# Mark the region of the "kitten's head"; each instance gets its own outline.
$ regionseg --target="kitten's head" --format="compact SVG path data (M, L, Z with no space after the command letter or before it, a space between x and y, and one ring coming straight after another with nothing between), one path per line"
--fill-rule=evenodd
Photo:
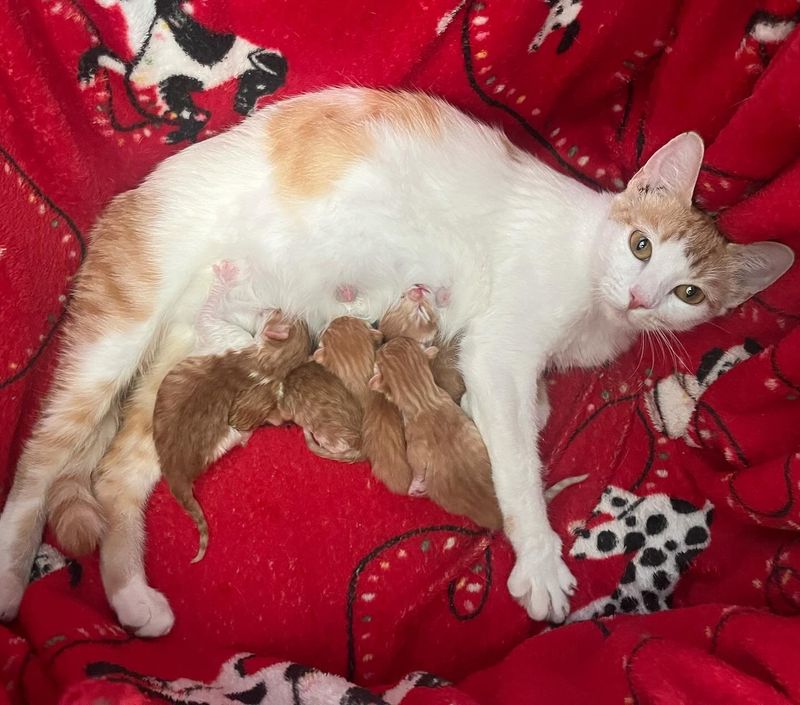
M596 286L602 302L611 315L627 320L635 330L663 328L679 331L691 328L737 306L778 279L794 262L794 254L790 248L777 242L761 242L748 245L731 244L722 237L711 218L692 206L692 195L702 162L704 150L703 142L696 133L685 133L673 139L655 153L630 181L625 191L615 197L597 258Z
M313 355L313 359L345 382L346 385L354 387L366 384L372 372L376 348L383 340L382 334L368 325L364 320L348 316L335 318L322 333L319 346Z
M430 366L431 361L439 353L436 347L423 348L418 342L406 337L399 337L391 340L382 346L377 353L374 366L374 374L369 381L369 388L385 395L389 401L394 402L402 411L406 406L422 407L436 388Z
M437 316L432 301L431 289L422 285L415 285L402 295L401 299L384 314L379 323L378 327L387 341L400 337L410 338L426 346L432 343L438 332Z

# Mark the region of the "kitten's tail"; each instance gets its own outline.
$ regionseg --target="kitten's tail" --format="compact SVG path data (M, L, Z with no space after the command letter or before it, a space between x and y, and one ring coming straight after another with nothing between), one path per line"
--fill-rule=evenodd
M179 501L195 523L198 531L199 538L197 553L190 563L197 563L203 559L207 550L209 539L209 527L203 511L192 491L190 487L186 492L177 497Z
M588 473L583 475L566 477L545 489L544 496L546 503L550 503L557 495L570 486L581 483L589 477Z

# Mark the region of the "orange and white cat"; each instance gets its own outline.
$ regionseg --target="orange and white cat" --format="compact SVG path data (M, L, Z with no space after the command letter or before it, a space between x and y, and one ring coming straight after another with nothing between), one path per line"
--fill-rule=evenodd
M562 558L561 541L548 522L537 443L540 420L533 402L545 367L597 366L619 355L645 329L685 330L733 308L780 277L793 264L793 251L779 243L729 244L709 218L692 208L691 197L703 156L703 141L694 133L681 134L656 152L620 194L598 193L550 168L516 147L500 132L427 95L342 87L296 97L267 107L224 134L189 147L165 160L139 187L114 199L98 223L75 290L66 342L53 386L19 461L15 482L0 518L0 617L7 620L17 613L46 516L53 519L64 547L87 550L99 542L103 585L121 623L145 637L166 633L174 620L166 598L147 584L143 561L143 506L160 475L151 430L154 397L164 373L193 349L192 324L207 295L212 264L222 259L244 259L253 269L242 298L250 297L256 309L277 308L306 320L313 333L348 311L335 293L343 283L359 291L357 316L376 321L409 286L421 281L450 294L438 317L442 339L461 334L460 360L467 391L462 404L476 422L490 454L495 491L517 559L507 586L534 619L564 620L575 581Z

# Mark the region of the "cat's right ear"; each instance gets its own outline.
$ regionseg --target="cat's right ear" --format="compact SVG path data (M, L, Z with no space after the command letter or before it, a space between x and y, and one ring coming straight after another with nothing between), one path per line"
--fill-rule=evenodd
M430 346L425 348L423 352L429 361L433 361L439 353L439 348L435 346Z
M324 346L319 346L312 355L312 360L320 364L324 364L325 358L325 351Z
M703 159L704 145L702 138L696 132L687 132L675 137L655 152L645 164L629 181L626 191L634 193L640 192L663 191L679 200L686 208L692 205L692 197Z

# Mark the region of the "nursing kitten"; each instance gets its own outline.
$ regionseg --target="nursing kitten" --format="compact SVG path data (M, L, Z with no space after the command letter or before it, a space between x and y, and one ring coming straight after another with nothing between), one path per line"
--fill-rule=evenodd
M364 320L348 316L335 318L322 332L319 345L313 354L312 358L341 380L350 393L362 404L368 392L368 382L371 376L374 363L375 348L384 340L381 332L373 328Z
M692 207L691 197L703 158L703 141L694 133L681 134L652 155L620 194L599 193L549 167L512 144L498 129L478 122L443 101L421 93L339 88L294 97L265 107L229 131L172 155L135 189L115 198L98 221L70 303L65 345L50 393L18 463L16 478L0 519L0 619L11 619L16 614L39 543L51 491L69 511L71 533L90 546L101 534L100 565L105 591L120 621L145 637L169 631L174 617L164 596L148 586L142 557L143 507L160 473L149 425L160 374L187 354L178 332L192 325L207 293L197 276L223 257L238 257L251 263L250 290L255 305L301 316L314 334L347 309L332 293L344 281L358 291L359 316L375 321L416 281L449 291L449 304L440 310L439 325L443 341L462 333L458 362L468 388L461 405L470 412L488 449L496 492L516 559L507 588L535 620L564 621L575 582L562 557L561 539L548 523L537 443L539 428L534 402L544 369L605 364L627 349L644 329L686 330L730 310L778 279L794 262L792 250L773 241L741 245L726 242L710 218Z
M280 312L274 312L267 320L262 337L258 344L224 354L191 357L178 364L163 380L157 394L153 417L153 437L163 476L173 494L196 523L199 535L199 548L192 562L198 562L204 557L208 542L208 526L203 512L193 493L193 483L211 464L236 445L244 445L251 433L238 431L229 422L229 416L239 397L253 386L279 383L287 371L306 360L310 351L310 339L305 322L294 322L289 325Z
M493 487L489 457L479 432L448 394L435 384L429 361L439 351L431 346L424 351L416 341L400 337L390 341L379 349L375 366L376 373L370 381L370 388L384 394L401 412L407 448L407 457L414 474L409 494L428 497L451 513L467 516L480 525L490 529L499 529L504 523Z

